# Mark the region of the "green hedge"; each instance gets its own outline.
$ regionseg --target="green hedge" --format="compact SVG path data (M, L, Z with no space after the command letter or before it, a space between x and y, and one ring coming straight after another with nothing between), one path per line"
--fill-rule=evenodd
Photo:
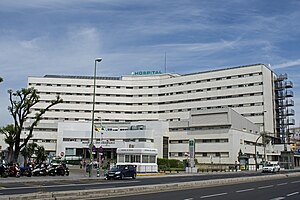
M157 161L158 166L159 170L164 170L164 171L168 170L168 171L173 168L178 170L175 171L181 170L180 169L184 170L184 166L185 167L183 162L179 160L174 159L158 158Z

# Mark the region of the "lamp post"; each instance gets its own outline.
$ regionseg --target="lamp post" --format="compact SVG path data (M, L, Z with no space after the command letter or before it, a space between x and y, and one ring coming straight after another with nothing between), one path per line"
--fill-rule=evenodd
M255 146L255 168L257 172L257 149L256 151L257 147L257 143L260 137L263 137L263 141L264 155L264 164L266 160L266 156L265 141L265 122L264 118L265 114L267 111L263 111L263 132L259 134L261 135L256 139Z
M262 135L261 135L256 139L255 146L255 168L257 172L257 149L256 151L257 147L257 143L259 139Z
M93 99L92 116L92 122L91 133L90 150L90 160L89 173L89 177L93 176L92 175L92 166L93 156L92 152L93 148L93 142L94 126L94 119L95 103L95 97L96 81L96 68L97 62L101 62L102 60L102 58L96 58L95 60L94 73L93 82L94 80L93 85Z
M263 111L263 140L264 154L264 166L266 162L266 138L265 123L265 113L268 111Z

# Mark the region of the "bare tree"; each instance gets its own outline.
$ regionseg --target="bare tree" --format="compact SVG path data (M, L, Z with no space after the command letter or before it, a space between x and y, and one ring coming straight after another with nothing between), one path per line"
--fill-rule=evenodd
M39 101L39 97L36 89L32 88L23 88L15 92L11 90L8 91L9 95L10 105L8 108L9 112L13 118L14 122L14 135L15 133L14 143L13 156L12 161L16 162L18 158L21 149L25 147L32 136L33 138L33 133L34 127L38 126L38 122L42 119L43 114L55 105L63 102L63 100L58 96L53 100L51 102L46 108L40 110L36 113L32 123L26 129L30 132L26 136L22 142L21 139L21 133L28 115L32 112L32 107L36 105Z

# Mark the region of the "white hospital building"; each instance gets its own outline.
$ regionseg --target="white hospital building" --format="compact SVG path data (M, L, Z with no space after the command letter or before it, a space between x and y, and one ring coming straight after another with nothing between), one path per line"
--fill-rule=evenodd
M291 131L289 127L295 123L293 117L295 111L291 109L294 104L293 100L292 83L287 79L287 75L277 75L265 64L255 64L187 74L176 74L162 73L155 71L139 72L119 77L96 77L95 92L95 127L105 127L99 132L95 132L94 143L96 148L102 147L106 159L115 159L117 148L142 148L157 149L157 157L162 158L185 159L189 148L189 140L195 140L195 157L199 163L212 163L235 164L240 151L249 158L249 164L255 164L255 152L258 156L258 163L265 159L286 161L281 152L289 152L288 137ZM43 117L35 131L32 140L45 148L49 152L58 156L62 151L65 156L80 156L85 157L88 151L91 135L91 127L94 81L93 77L83 76L47 75L43 77L28 77L28 87L33 87L38 90L40 101L35 107L27 121L30 122L34 116L34 112L44 108L58 95L65 101L53 107ZM266 142L266 146L263 145L263 138ZM298 165L299 161L292 161ZM265 137L259 137L262 133Z

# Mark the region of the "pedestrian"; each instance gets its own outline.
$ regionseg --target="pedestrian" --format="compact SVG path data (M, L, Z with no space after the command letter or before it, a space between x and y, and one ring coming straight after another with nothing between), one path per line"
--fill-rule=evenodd
M110 161L108 161L107 164L107 168L109 171L110 167Z

